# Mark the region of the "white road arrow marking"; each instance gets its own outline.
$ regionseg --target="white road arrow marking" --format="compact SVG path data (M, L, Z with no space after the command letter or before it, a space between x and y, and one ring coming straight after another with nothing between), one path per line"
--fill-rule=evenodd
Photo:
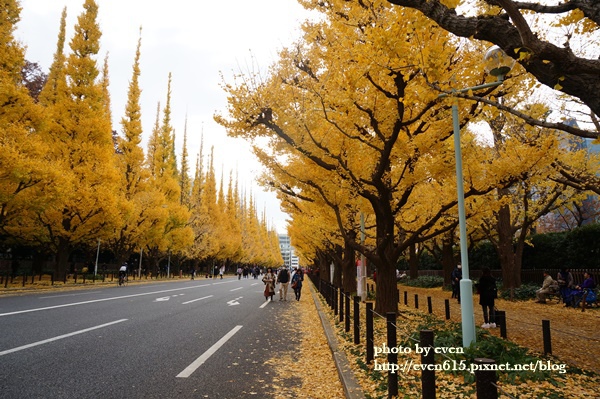
M156 302L161 301L167 301L171 298L168 296L167 297L163 297L155 299Z
M244 297L239 297L237 298L236 298L227 302L228 305L231 306L239 305L240 303L239 304L238 300L243 298Z

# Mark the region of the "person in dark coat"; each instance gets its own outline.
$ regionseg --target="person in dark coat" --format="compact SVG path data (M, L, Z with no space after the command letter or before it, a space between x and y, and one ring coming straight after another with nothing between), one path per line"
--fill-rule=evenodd
M564 303L567 303L567 299L571 291L574 287L574 280L573 276L570 272L570 270L566 268L562 268L557 275L557 280L562 299Z
M480 296L479 303L482 307L484 320L484 324L480 327L485 328L496 328L495 319L495 300L497 296L496 280L491 274L491 270L487 267L482 268L482 275L478 284L478 288Z
M456 298L459 304L460 302L460 281L462 278L462 267L459 263L451 273L452 293L452 298Z
M296 300L299 301L301 296L301 292L303 283L303 278L304 280L303 273L301 267L297 267L292 275L291 284L292 282L292 287L294 291Z

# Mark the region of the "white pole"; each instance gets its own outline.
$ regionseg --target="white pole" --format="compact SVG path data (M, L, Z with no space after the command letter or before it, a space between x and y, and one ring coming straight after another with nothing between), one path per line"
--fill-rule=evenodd
M96 260L95 265L94 276L98 275L97 274L98 264L99 257L100 245L101 240L99 238L98 240L98 244Z
M168 257L167 274L167 278L170 278L170 249L168 252Z
M456 170L459 222L459 228L460 250L462 269L462 278L459 283L461 307L461 316L463 339L463 346L467 347L476 341L476 334L474 320L472 282L469 275L468 248L466 230L466 216L464 200L463 173L459 122L457 100L455 97L452 106L452 112L454 136Z

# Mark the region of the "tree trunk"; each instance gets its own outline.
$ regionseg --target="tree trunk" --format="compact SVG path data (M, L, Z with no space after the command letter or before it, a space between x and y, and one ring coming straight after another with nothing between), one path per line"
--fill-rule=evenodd
M342 279L343 277L342 285L344 292L357 293L357 281L356 258L354 249L347 243L345 244L344 251L342 267Z
M385 316L386 313L391 312L397 313L397 285L395 268L384 262L376 264L377 269L376 292L376 300L375 311L380 314Z
M375 311L380 314L384 315L389 312L397 313L398 308L397 297L396 265L401 251L405 249L396 246L394 215L390 206L389 193L386 195L380 195L380 198L386 198L388 202L381 200L372 204L376 215L376 248L375 253L368 256L375 266L377 271L376 290L376 298Z
M515 254L513 246L513 239L510 216L510 207L506 205L499 209L497 220L498 245L497 249L502 270L503 287L506 289L513 289L520 286L520 267L518 271L515 262Z
M454 231L452 230L442 236L442 260L441 260L443 271L444 281L444 285L451 285L451 274L454 268L456 263L454 257L453 247L454 241Z
M419 258L416 249L416 244L412 243L409 247L409 275L411 279L415 279L418 278L419 272L418 274Z
M336 252L335 256L331 257L334 259L332 261L334 265L334 274L333 285L337 288L343 288L342 281L342 272L343 268L342 266L343 262L342 260L343 252L343 248L340 246L336 246L335 250Z
M321 251L320 250L317 254L320 273L319 273L321 281L322 280L326 280L324 281L330 282L330 269L327 260L328 260L326 255Z
M70 249L70 243L66 240L62 238L58 238L58 243L56 261L55 270L56 274L55 278L63 278L67 270L68 266L68 262L71 250Z

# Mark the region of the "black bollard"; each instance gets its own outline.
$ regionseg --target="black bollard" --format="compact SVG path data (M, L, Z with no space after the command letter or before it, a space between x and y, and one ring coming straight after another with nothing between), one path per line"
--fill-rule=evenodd
M435 369L422 369L421 375L422 389L422 399L436 399ZM420 343L421 347L430 349L426 355L425 352L421 353L421 364L434 365L434 352L433 348L434 342L434 335L432 330L420 330Z
M493 368L488 366L495 364L495 361L491 359L479 358L474 359L474 363L477 367L475 371L476 387L476 395L477 399L498 399L498 390L496 386L497 379L496 372ZM486 367L483 365L489 365Z
M366 302L366 346L367 344L366 351L366 363L368 364L373 361L374 357L374 335L373 312L373 302Z
M360 320L359 313L361 296L355 296L353 297L354 305L353 315L354 323L353 322L354 330L354 344L360 344Z
M350 330L350 293L346 291L345 310L346 315L345 326L345 332L349 332ZM340 311L342 311L341 308Z
M340 309L343 309L344 307L344 295L343 290L340 289L339 292L339 305ZM340 323L344 321L344 312L340 311L339 314L339 321Z
M500 333L501 337L505 339L507 338L506 319L505 311L499 311L499 310L495 312L496 316L496 321L500 328Z
M389 348L397 348L397 334L395 325L396 321L396 312L388 312L386 314L387 324L386 322L387 330L387 344ZM388 369L388 397L393 397L398 395L398 375L396 371L391 370L391 366L389 371ZM393 365L391 364L398 365L398 356L397 352L390 350L387 356L387 360L388 364Z
M332 285L331 297L332 299L332 307L334 311L334 315L338 315L338 295L337 297L338 292L338 288Z
M550 328L550 321L548 320L542 320L543 338L544 355L551 355L552 353L551 337Z

